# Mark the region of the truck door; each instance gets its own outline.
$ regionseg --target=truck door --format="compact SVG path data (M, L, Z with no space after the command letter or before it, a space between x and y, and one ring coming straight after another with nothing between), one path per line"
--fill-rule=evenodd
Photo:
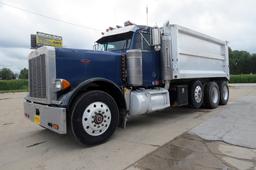
M150 32L149 30L141 30L137 32L136 31L135 40L135 44L134 48L137 49L141 49L142 51L143 79L143 86L149 87L154 86L159 84L160 78L160 52L156 52L152 46L151 47Z

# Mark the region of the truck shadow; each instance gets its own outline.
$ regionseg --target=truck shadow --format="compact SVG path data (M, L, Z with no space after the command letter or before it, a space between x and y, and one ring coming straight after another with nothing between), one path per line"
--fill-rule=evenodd
M171 123L174 121L176 121L185 117L189 115L193 115L193 118L198 118L210 112L212 112L212 110L203 108L197 109L196 109L186 106L182 107L178 107L155 112L150 113L141 115L133 116L129 118L127 125L128 127L126 128L133 127L148 125L152 125L160 123L163 121L167 121Z

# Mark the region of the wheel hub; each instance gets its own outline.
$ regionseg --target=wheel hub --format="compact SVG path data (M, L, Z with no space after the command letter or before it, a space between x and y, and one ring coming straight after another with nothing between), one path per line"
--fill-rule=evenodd
M104 118L102 114L96 114L95 119L94 117L94 122L97 124L101 124L103 122Z
M90 135L93 136L98 136L102 134L107 130L110 125L111 121L111 112L109 108L105 103L101 102L95 102L91 104L85 108L82 118L82 122L84 130Z
M196 102L199 103L201 102L202 98L202 88L200 86L196 86L194 93L194 97Z

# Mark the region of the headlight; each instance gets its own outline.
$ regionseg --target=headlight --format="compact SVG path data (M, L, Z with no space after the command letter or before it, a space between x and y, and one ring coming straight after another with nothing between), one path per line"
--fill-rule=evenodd
M64 79L56 79L55 82L55 87L56 91L66 90L67 89L71 87L71 86L70 82Z

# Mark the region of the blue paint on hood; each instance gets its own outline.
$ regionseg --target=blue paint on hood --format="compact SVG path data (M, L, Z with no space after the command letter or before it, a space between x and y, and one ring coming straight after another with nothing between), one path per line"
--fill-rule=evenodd
M56 79L64 79L68 80L71 84L72 88L74 88L82 82L91 78L101 77L102 78L108 79L120 86L122 85L121 76L121 56L120 52L93 51L93 50L72 49L66 48L56 48Z

